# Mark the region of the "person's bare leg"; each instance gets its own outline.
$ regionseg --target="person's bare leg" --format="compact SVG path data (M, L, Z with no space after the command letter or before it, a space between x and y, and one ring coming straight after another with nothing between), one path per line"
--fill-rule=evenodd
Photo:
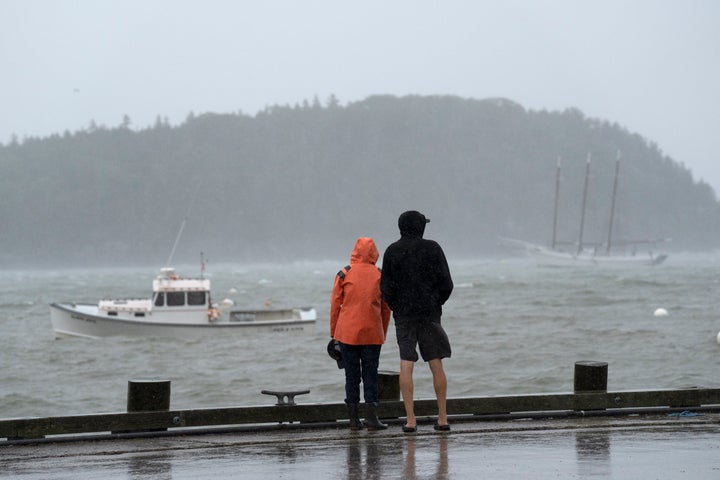
M416 427L416 420L414 412L414 402L413 398L414 392L413 377L413 372L414 362L405 360L400 360L400 369L399 384L405 408L407 421L406 422L406 427Z
M448 423L446 403L447 389L447 380L442 363L442 359L435 359L428 362L433 378L433 384L436 395L438 408L438 425L447 425Z

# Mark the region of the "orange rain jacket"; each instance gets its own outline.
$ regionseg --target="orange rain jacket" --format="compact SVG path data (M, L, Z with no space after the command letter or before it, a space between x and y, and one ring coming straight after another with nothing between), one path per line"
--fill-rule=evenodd
M340 342L350 345L382 345L385 341L390 319L390 307L381 299L380 284L381 272L375 265L379 257L378 250L372 238L361 237L357 240L351 255L350 265L344 268L336 275L330 302L330 336Z

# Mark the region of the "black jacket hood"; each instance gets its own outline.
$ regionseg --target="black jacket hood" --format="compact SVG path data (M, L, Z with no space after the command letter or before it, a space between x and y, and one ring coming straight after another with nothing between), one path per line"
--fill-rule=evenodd
M422 238L426 224L431 221L418 211L406 211L399 216L398 223L399 228L402 237L409 237Z

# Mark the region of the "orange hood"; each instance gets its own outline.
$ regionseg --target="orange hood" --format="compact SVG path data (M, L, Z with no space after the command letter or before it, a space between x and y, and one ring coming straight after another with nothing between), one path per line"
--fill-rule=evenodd
M372 238L365 237L358 238L351 254L351 263L363 263L376 264L379 257L379 252Z

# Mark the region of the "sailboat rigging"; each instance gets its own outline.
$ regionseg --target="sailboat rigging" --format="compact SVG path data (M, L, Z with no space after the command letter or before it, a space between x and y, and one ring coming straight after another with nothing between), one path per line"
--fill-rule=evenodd
M650 250L648 256L637 255L633 247L631 255L613 254L613 231L620 167L621 153L618 149L616 158L610 212L610 216L604 254L597 249L603 244L597 244L591 249L586 248L587 244L584 239L585 220L589 185L591 158L591 153L587 155L578 239L572 252L559 249L560 242L557 237L558 212L561 178L561 158L558 157L556 171L555 192L553 216L552 237L550 248L524 241L500 236L500 242L504 245L523 248L526 253L536 259L538 263L554 265L610 264L627 265L635 264L658 265L667 259L667 254L657 254ZM623 243L626 245L655 244L666 240L636 240Z

